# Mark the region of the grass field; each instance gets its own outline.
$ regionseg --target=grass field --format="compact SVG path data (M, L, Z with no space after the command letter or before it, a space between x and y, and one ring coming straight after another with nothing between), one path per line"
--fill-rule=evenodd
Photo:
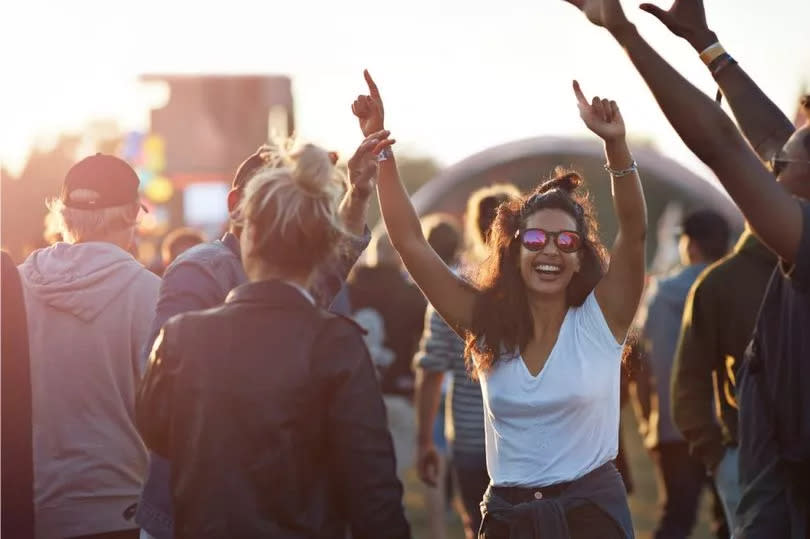
M631 411L626 409L624 419L624 440L633 476L635 491L629 500L636 532L637 539L651 539L658 515L657 501L657 491L652 463L643 447ZM407 514L412 526L414 539L432 539L428 532L422 486L415 472L411 470L408 474L405 487L405 502ZM704 494L699 522L691 537L695 539L712 539L709 526L708 496ZM460 521L455 514L449 514L447 520L447 539L460 539L464 537Z

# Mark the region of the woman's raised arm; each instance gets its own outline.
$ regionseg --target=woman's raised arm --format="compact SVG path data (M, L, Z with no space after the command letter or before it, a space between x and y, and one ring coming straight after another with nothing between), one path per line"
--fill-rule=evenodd
M429 301L449 325L463 338L471 326L473 309L477 293L473 287L455 274L432 249L423 236L419 219L407 193L400 180L394 156L390 148L386 146L379 155L379 172L377 189L381 211L390 239L411 276ZM384 117L382 101L377 86L366 70L365 75L370 94L358 96L351 109L357 117L364 135L369 136L377 133L381 142L388 137L389 132L384 130Z
M613 199L618 225L618 233L610 253L610 264L606 275L597 286L595 293L610 328L617 340L623 341L632 322L643 290L645 267L645 242L647 226L646 204L637 169L626 142L623 118L616 102L594 97L591 103L587 101L576 80L574 87L582 120L590 130L604 140L607 166L611 174Z

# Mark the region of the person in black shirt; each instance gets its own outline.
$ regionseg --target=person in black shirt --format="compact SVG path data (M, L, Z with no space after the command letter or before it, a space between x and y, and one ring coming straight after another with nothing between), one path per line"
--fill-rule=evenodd
M32 403L27 321L22 286L18 271L8 252L2 251L2 290L0 294L2 301L2 334L0 338L3 353L0 357L1 404L2 418L0 422L0 452L2 475L2 490L0 494L2 520L0 535L25 539L34 537L32 417Z
M394 442L398 469L400 476L413 464L413 443L415 428L415 413L413 408L414 374L411 368L411 361L418 347L424 324L426 303L420 291L408 278L401 265L399 257L391 245L387 235L383 233L375 235L369 248L369 264L355 267L347 280L348 297L353 310L353 317L367 332L365 339L371 353L372 358L380 373L381 387L386 407L389 426Z
M294 153L279 148L276 167L259 169L248 184L242 204L241 259L249 282L233 289L222 306L172 317L159 335L137 397L135 421L148 448L172 462L171 487L175 538L215 539L230 537L314 537L345 539L347 527L354 539L407 538L411 536L402 505L402 487L396 476L392 442L385 423L385 411L372 364L362 338L362 330L350 320L320 308L308 289L315 270L331 253L346 232L339 218L338 201L344 182L325 150L308 144ZM348 166L362 168L369 183L378 170L373 152L394 142L374 134L362 144Z
M780 268L773 274L738 381L738 402L740 409L740 479L742 491L734 534L738 539L771 538L807 538L810 507L810 376L807 360L810 355L810 197L810 124L795 131L781 147L784 133L793 131L790 123L718 42L716 34L708 29L701 2L678 0L668 12L647 3L644 7L694 46L721 87L741 125L748 142L717 104L685 79L649 45L623 11L619 0L566 0L581 9L591 22L608 30L625 51L649 87L665 115L687 146L712 170L743 213L752 230L780 259ZM770 170L762 163L761 156L770 161Z

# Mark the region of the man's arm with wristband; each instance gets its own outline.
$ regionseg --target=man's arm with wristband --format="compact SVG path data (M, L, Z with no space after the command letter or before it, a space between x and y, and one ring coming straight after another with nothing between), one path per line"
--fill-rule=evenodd
M777 154L795 129L792 123L747 74L719 42L716 34L708 27L702 0L676 0L670 9L666 11L652 4L642 4L641 9L655 16L674 34L686 40L699 54L701 59L710 71L729 104L743 134L762 160L766 162Z

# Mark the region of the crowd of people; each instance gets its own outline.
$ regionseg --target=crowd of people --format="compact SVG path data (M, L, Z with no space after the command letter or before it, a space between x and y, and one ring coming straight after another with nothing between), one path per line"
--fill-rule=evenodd
M646 268L647 213L640 168L633 158L618 102L585 95L576 81L572 89L583 124L603 142L619 232L610 248L604 246L582 176L560 167L526 194L507 182L488 186L470 196L463 225L449 214L419 218L399 177L380 90L366 71L368 91L351 104L363 138L343 173L333 151L283 140L261 147L238 167L228 196L229 230L215 242L183 228L166 239L161 268L146 268L129 253L141 210L136 172L125 161L102 153L78 161L66 175L60 196L47 205L63 240L33 253L18 266L2 253L2 532L9 537L120 539L303 537L403 538L412 536L402 503L405 472L413 466L428 489L429 536L443 538L448 500L455 498L467 538L632 538L635 532L627 497L633 483L620 451L620 415L624 400L631 400L657 478L661 508L655 538L687 538L697 523L699 493L706 488L715 500L714 533L719 539L802 538L810 536L810 396L807 389L810 336L810 125L795 127L719 43L698 0L676 0L670 10L641 5L694 48L717 82L739 125L667 63L642 37L617 0L568 0L621 45L680 138L715 174L746 218L746 228L730 254L731 229L722 216L706 208L690 212L678 226L680 265L666 274L650 275ZM386 231L372 234L366 223L369 201L377 194Z

